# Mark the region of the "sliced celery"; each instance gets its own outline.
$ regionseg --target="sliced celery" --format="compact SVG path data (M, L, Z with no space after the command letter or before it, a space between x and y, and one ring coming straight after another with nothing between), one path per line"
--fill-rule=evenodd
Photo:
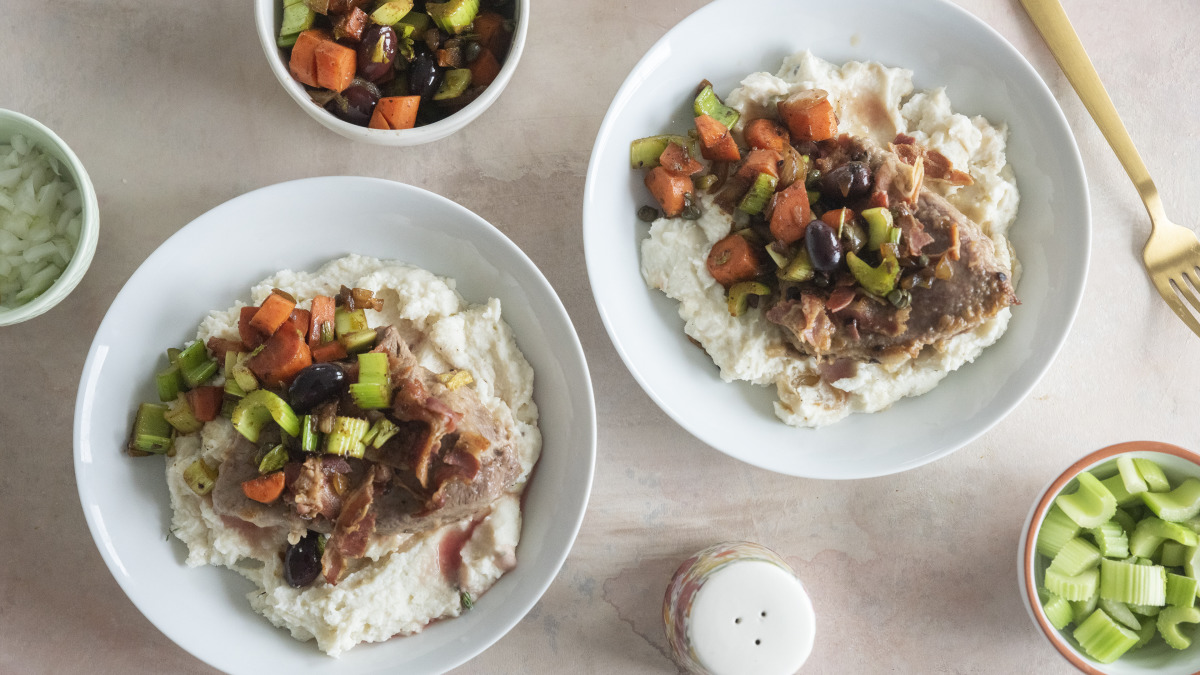
M1184 607L1191 607L1196 603L1198 583L1196 579L1167 572L1166 591L1166 600L1168 605Z
M1183 564L1184 571L1186 575L1192 578L1200 580L1200 546L1188 546L1185 550L1185 558Z
M278 444L265 454L259 464L258 470L260 475L264 475L282 469L289 459L289 453L283 444Z
M1078 625L1082 622L1095 611L1098 605L1099 596L1098 591L1085 600L1079 601L1069 601L1072 611L1072 622Z
M211 492L218 476L218 469L209 466L203 459L198 458L182 472L182 477L187 485L198 495L202 496Z
M377 448L381 448L386 442L400 431L399 427L386 418L381 418L375 422L367 436L370 440L364 439L364 443L368 443Z
M1080 533L1081 528L1072 520L1056 505L1052 505L1045 517L1038 531L1036 545L1038 553L1052 559L1065 544Z
M1185 521L1181 522L1181 524L1198 533L1200 533L1200 516L1190 518Z
M1179 624L1184 623L1200 623L1200 609L1193 607L1165 607L1158 616L1157 623L1158 630L1169 647L1179 650L1187 649L1191 644L1191 638L1182 634Z
M267 422L273 419L285 433L294 437L300 434L300 421L290 406L277 395L268 391L260 389L249 393L238 403L232 414L231 420L236 429L249 441L257 442L262 428Z
M181 393L177 395L176 400L170 403L164 417L169 424L180 434L190 434L199 431L203 425L195 416L185 395Z
M1137 632L1139 636L1138 642L1129 650L1132 651L1141 648L1150 642L1157 633L1157 621L1145 621Z
M686 136L670 135L660 135L633 140L631 143L630 152L631 168L636 169L650 169L660 165L660 157L670 143L675 143L686 149L690 157L699 157L700 153L697 142Z
M1077 476L1078 488L1072 495L1060 494L1054 502L1077 524L1084 528L1096 527L1112 518L1117 506L1115 498L1093 475L1085 471Z
M1102 556L1100 550L1082 538L1076 537L1067 542L1053 559L1047 570L1070 577L1077 575L1084 571L1098 566Z
M1135 504L1139 505L1143 504L1137 494L1132 494L1127 491L1119 473L1100 482L1107 488L1117 501L1118 507L1127 507Z
M727 128L732 128L739 118L739 113L734 109L722 103L713 90L711 85L706 85L694 100L693 111L696 117L707 115L713 118Z
M256 377L247 365L248 360L260 350L250 353L252 354L237 353L235 362L230 370L231 375L238 385L243 391L248 392L258 389L259 385Z
M1054 628L1060 630L1073 621L1073 614L1071 606L1069 602L1057 595L1049 594L1049 599L1044 602L1043 607L1043 611L1047 619Z
M361 458L365 452L365 446L361 440L368 430L368 420L358 418L338 416L335 420L333 431L328 435L325 452L331 454Z
M1149 617L1158 615L1162 608L1161 606L1151 605L1144 605L1132 603L1126 603L1127 606L1137 615Z
M1100 552L1104 557L1121 559L1129 556L1128 537L1123 527L1113 519L1096 528L1092 528L1089 533L1093 538Z
M177 363L184 380L189 387L195 387L204 383L216 373L218 365L215 359L210 358L203 342L198 340L191 343L180 352Z
M1160 548L1161 554L1160 563L1166 567L1179 567L1183 566L1186 559L1186 546L1177 542L1171 541L1165 541Z
M1125 531L1127 535L1132 534L1136 526L1136 521L1128 512L1121 508L1118 508L1114 515L1113 520L1120 524Z
M1143 458L1134 458L1133 461L1140 474L1147 484L1151 492L1165 492L1170 490L1169 482L1163 471L1156 463L1151 460Z
M1134 495L1148 491L1149 487L1135 465L1132 457L1128 455L1122 455L1117 458L1116 462L1118 470L1118 474L1126 490L1129 494Z
M357 382L350 385L349 390L357 405L364 410L375 409L382 409L390 407L391 395L391 384L389 376L389 362L387 354L380 352L362 353L358 355L359 373Z
M385 409L390 407L390 392L384 385L361 383L349 384L349 391L356 405L363 410Z
M155 379L160 401L166 402L174 401L180 392L187 389L179 368L178 364L172 364L167 369L156 374Z
M1148 492L1141 494L1141 498L1149 509L1164 521L1179 522L1188 520L1200 514L1200 480L1193 478L1188 478L1176 488L1167 492Z
M764 172L758 174L750 189L738 204L738 209L752 215L760 214L774 194L777 183L777 178L768 173Z
M172 428L165 418L165 414L168 409L166 405L143 403L139 407L136 415L130 447L135 450L156 454L166 454L171 447L172 443Z
M377 338L377 332L373 329L366 329L348 333L343 335L338 338L349 354L355 354L368 351L374 346Z
M368 329L367 321L364 309L357 309L352 312L342 307L335 308L335 333L338 338L351 333Z
M316 419L310 415L304 415L302 419L300 441L302 451L308 453L318 452L320 443L320 435L316 425Z
M1099 579L1098 570L1094 569L1089 569L1077 575L1070 576L1049 570L1045 571L1044 582L1045 588L1050 592L1070 601L1088 600L1096 591Z
M1145 605L1163 606L1166 601L1166 583L1165 568L1155 565L1140 565L1106 559L1102 559L1100 567L1100 598L1118 601L1118 602ZM1053 590L1047 582L1047 588Z
M1100 609L1104 610L1109 616L1118 622L1133 630L1140 630L1142 624L1126 604L1115 601L1101 598L1098 604Z
M1117 623L1101 609L1098 609L1076 628L1073 634L1083 651L1099 663L1111 663L1130 649L1138 640L1138 634Z
M1131 554L1141 557L1149 558L1163 541L1169 539L1188 546L1194 546L1200 543L1200 535L1189 529L1174 523L1170 523L1155 517L1149 517L1141 520L1137 525L1134 532L1129 541L1129 545Z

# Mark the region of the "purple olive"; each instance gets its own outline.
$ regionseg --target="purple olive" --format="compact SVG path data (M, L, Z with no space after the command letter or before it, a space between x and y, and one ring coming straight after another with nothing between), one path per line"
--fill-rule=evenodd
M318 405L341 396L348 388L349 380L342 368L334 363L316 363L305 368L298 373L289 388L288 399L291 406L297 414L306 414Z
M856 161L850 161L829 171L821 179L821 195L832 197L836 201L855 198L864 196L870 192L872 180L870 170L864 163Z
M397 54L398 39L395 30L389 26L372 26L364 34L358 48L357 63L359 76L373 82L380 82L387 79L392 70Z
M303 588L314 582L321 571L321 557L319 553L319 543L320 534L310 530L300 541L293 545L289 545L284 554L284 566L283 573L285 581L294 588Z
M409 69L408 78L410 94L421 97L422 102L430 100L437 91L441 83L442 77L442 70L438 67L436 57L427 49L419 44L415 50L415 55Z
M369 122L375 106L380 97L379 88L372 83L357 78L354 83L328 102L324 108L341 119L350 123L362 126L366 126Z
M831 226L820 220L813 220L807 227L805 231L805 243L809 257L814 269L824 272L830 272L836 269L842 260L842 248L836 233Z

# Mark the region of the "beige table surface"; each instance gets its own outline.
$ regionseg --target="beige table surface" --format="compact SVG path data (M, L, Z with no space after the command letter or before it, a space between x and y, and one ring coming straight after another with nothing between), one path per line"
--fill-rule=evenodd
M1015 0L958 0L1012 42L1050 83L1078 137L1091 188L1095 241L1086 295L1069 341L1043 380L1014 412L978 441L939 462L897 476L847 483L792 479L742 465L693 439L659 411L626 371L602 328L584 271L580 229L582 192L591 144L611 97L644 50L703 0L536 0L526 53L507 91L480 119L451 139L405 151L350 144L317 126L285 95L265 66L247 0L3 0L0 4L0 106L31 114L58 132L76 151L94 178L103 224L95 261L80 287L61 306L35 320L0 333L0 673L213 672L160 634L127 600L98 556L79 507L71 459L71 427L76 387L91 338L110 302L140 262L172 233L208 209L251 189L306 176L349 174L379 176L428 188L473 209L508 234L540 266L562 298L579 332L593 374L599 420L599 456L590 507L571 556L543 599L512 632L458 673L672 673L660 620L660 594L677 563L691 551L719 540L749 537L782 552L808 586L818 617L817 642L805 673L1066 673L1071 669L1033 629L1017 593L1015 556L1020 526L1037 491L1059 470L1086 451L1127 439L1158 439L1200 449L1200 343L1158 300L1138 262L1149 223L1129 182ZM1193 1L1067 0L1066 6L1177 221L1200 225L1199 8Z

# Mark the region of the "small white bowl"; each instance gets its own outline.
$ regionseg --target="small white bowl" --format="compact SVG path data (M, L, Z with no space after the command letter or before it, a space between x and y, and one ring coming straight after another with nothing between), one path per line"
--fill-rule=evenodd
M512 77L523 51L527 35L530 0L516 0L515 28L509 52L496 79L473 101L462 109L445 118L434 123L409 129L395 130L372 129L343 121L316 104L311 98L303 85L291 76L285 52L277 46L276 39L280 23L281 0L255 0L254 9L257 32L269 66L280 84L302 109L322 125L344 137L376 145L407 146L423 144L442 139L458 131L478 117L497 99Z
M1036 592L1036 580L1044 570L1044 564L1036 552L1036 537L1046 513L1058 495L1083 471L1089 471L1102 479L1116 474L1115 458L1126 453L1152 460L1162 468L1173 484L1190 477L1200 478L1200 456L1181 447L1153 441L1133 441L1110 446L1091 453L1078 460L1050 482L1035 501L1023 527L1018 552L1018 579L1022 599L1031 619L1054 648L1076 668L1091 675L1193 675L1200 672L1200 636L1194 636L1192 645L1186 650L1177 651L1158 641L1124 656L1109 664L1098 663L1081 652L1070 634L1072 629L1059 631L1051 625L1044 613Z
M92 261L98 239L99 228L98 207L93 185L84 167L76 155L59 136L38 121L15 111L0 109L0 143L6 143L14 135L22 135L37 147L55 158L66 171L82 195L82 224L78 246L67 267L53 285L40 295L25 304L9 309L0 309L0 326L20 323L41 315L62 301L81 281Z

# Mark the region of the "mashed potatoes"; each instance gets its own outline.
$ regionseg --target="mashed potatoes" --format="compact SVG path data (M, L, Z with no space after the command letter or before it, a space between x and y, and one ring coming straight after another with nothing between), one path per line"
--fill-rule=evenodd
M315 273L283 271L252 288L252 301L257 305L276 287L304 299L299 306L307 308L313 295L335 295L341 285L371 289L385 302L382 312L367 312L372 326L392 324L401 331L421 364L436 373L459 368L472 372L475 390L486 407L498 418L511 420L522 473L518 483L498 500L462 546L461 565L454 573L444 569L439 544L449 535L467 531L470 522L454 523L430 532L381 538L369 547L366 566L350 571L335 587L319 581L303 589L292 588L282 578L282 558L288 534L270 532L215 514L209 498L197 496L183 480L182 471L200 456L217 466L234 428L223 417L207 424L200 433L179 438L166 470L173 509L173 531L188 547L187 565L223 565L240 573L259 587L246 595L253 608L300 640L315 639L319 648L334 656L358 644L417 632L434 619L457 616L463 611L460 590L477 598L516 564L515 551L521 528L520 495L541 448L537 409L532 398L533 373L502 317L498 299L471 306L455 290L453 281L418 268L351 255L325 265ZM201 324L197 336L202 341L214 336L236 339L239 307L211 313Z
M879 363L861 364L854 376L830 382L822 377L815 359L792 350L780 329L755 309L736 319L727 312L724 288L709 275L704 261L712 245L729 234L735 218L723 212L706 197L700 220L658 219L642 245L642 273L648 285L678 301L687 334L699 342L717 365L724 381L743 380L777 389L776 415L790 425L815 427L835 422L852 413L881 411L903 397L925 394L950 372L971 361L1005 332L1012 311L1006 308L974 330L952 338L938 348L927 348L916 358L888 368ZM839 67L805 52L787 58L776 75L761 72L749 75L725 100L746 120L776 115L775 104L795 91L813 88L826 89L837 110L840 132L865 137L885 146L900 132L914 137L918 143L942 153L958 168L969 171L975 183L965 187L929 182L925 185L941 194L992 238L1000 264L1009 270L1015 283L1019 269L1005 236L1017 213L1018 193L1012 172L1005 160L1006 126L954 113L943 89L913 93L912 71L870 63L851 62ZM739 136L741 121L731 130Z

